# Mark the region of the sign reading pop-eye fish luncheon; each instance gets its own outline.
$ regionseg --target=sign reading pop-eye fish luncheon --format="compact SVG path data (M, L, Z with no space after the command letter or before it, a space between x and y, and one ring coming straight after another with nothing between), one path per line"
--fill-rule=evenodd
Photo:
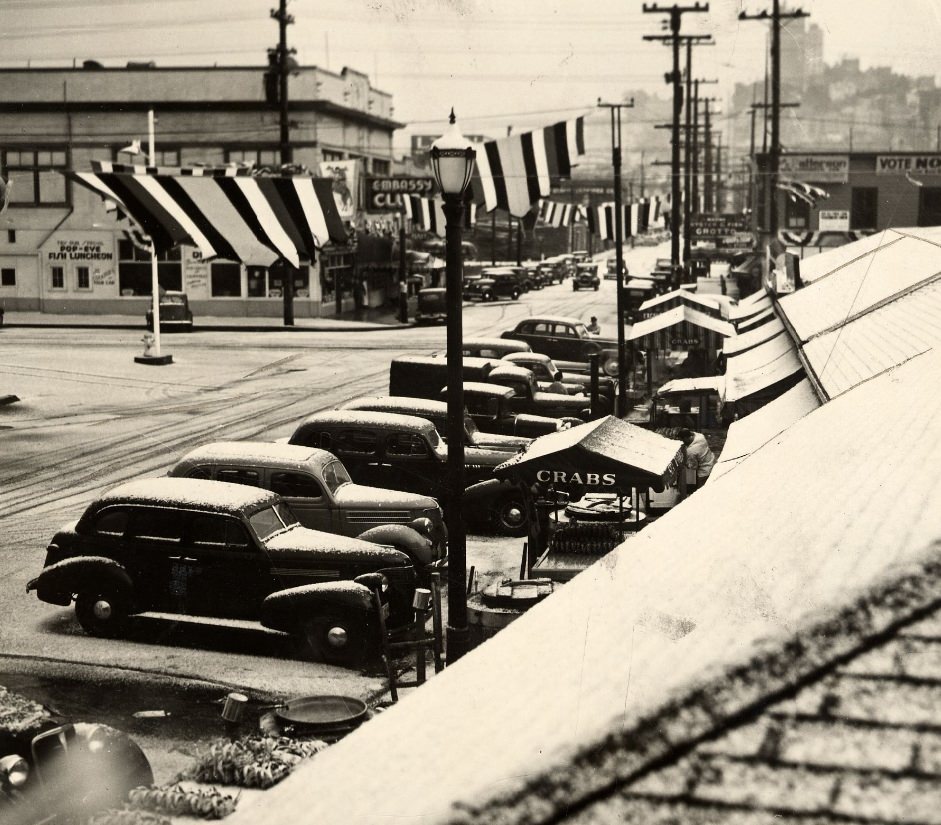
M875 170L877 174L900 174L911 173L936 175L941 173L941 154L925 154L921 155L900 154L896 155L876 155L876 166Z
M830 155L794 154L792 155L781 155L779 161L779 174L785 177L792 177L802 181L811 183L822 182L837 182L844 183L848 182L849 166L849 155Z

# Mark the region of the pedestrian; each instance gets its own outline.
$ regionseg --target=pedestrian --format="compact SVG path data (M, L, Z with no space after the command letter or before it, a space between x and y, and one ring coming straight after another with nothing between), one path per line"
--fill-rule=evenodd
M704 436L687 428L681 428L678 434L686 449L686 471L687 493L693 492L705 483L715 464L715 456L711 450Z
M589 333L597 335L601 333L601 328L596 317L591 315L590 321L586 328Z

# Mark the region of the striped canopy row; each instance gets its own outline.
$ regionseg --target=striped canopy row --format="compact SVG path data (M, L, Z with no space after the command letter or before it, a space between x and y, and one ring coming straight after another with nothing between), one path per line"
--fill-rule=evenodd
M345 243L349 238L334 201L331 179L302 176L251 176L249 169L176 168L127 166L97 161L92 172L69 172L70 178L116 204L149 235L158 253L183 244L198 247L204 259L220 258L252 265L269 266L281 259L298 268L302 261L314 261L314 252L328 242Z

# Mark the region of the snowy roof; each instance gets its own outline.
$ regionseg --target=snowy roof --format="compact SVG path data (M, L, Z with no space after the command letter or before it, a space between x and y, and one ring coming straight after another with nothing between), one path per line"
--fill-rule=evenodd
M930 622L924 637L881 651L888 637L935 610L941 581L941 440L936 437L941 398L934 390L941 364L936 356L920 356L804 416L723 478L708 484L411 695L305 764L274 789L244 804L226 820L232 825L270 825L281 822L357 825L378 822L442 823L737 822L936 822L937 782L912 757L935 753L940 684ZM836 765L798 771L787 758L801 742L741 725L800 691L803 700L782 706L792 720L814 718L819 736L804 740L803 759L813 761L815 742L837 744ZM886 720L863 747L853 747L867 731L852 723L854 710L882 710ZM711 761L707 745L720 738L731 749L737 730L740 756ZM615 809L629 796L648 806L638 818L623 819ZM692 789L705 808L687 818L677 806ZM670 770L699 746L701 771ZM894 804L881 804L880 790L892 786ZM894 747L901 726L911 739ZM851 661L865 682L845 673ZM830 674L843 680L836 696ZM850 781L840 787L841 769Z
M768 306L763 308L759 311L751 316L740 320L736 322L735 327L740 334L758 326L769 322L775 317L774 310L769 300Z
M423 430L434 429L432 424L426 419L415 416L394 413L352 410L321 411L307 417L300 425L331 424L353 427L360 425L382 428L418 428Z
M749 366L747 370L740 370L734 362L739 359L729 359L725 375L725 391L724 400L728 402L740 400L761 392L798 374L803 368L793 345L787 347L782 353L777 350L765 349L767 342L739 357L753 356L742 362L742 366ZM760 357L766 354L767 360Z
M262 504L276 498L274 493L255 487L218 481L182 478L159 477L128 482L112 489L100 496L98 501L130 501L216 509L231 511Z
M727 438L714 468L709 478L709 483L713 482L754 452L786 431L793 423L821 405L809 381L805 379L759 409L732 423L728 429Z
M782 334L771 337L767 340L749 349L727 356L726 375L734 375L744 373L770 363L788 353L796 353L796 347L787 334Z
M686 323L716 332L724 336L732 336L736 335L734 327L730 323L707 315L688 306L680 305L650 318L637 322L631 327L627 336L627 340L634 340L654 332L665 329L675 324Z
M763 292L757 292L739 301L738 304L729 309L729 319L733 321L738 321L755 315L771 306L771 299Z
M701 306L709 308L711 310L718 310L721 302L708 298L702 297L693 292L680 288L649 299L645 301L640 305L639 310L642 311L654 308L672 300L679 300L687 302L691 306Z
M418 414L418 411L434 415L447 414L447 405L445 401L405 396L368 396L354 399L344 404L341 409L383 411L408 410L407 415Z
M723 352L728 356L747 350L785 331L784 323L777 317L767 323L741 333L736 336L728 338L723 342Z
M248 461L253 460L283 462L296 465L312 461L320 463L335 460L335 456L325 450L309 447L276 442L254 441L232 441L230 442L214 442L200 446L186 453L177 463L215 459L236 459Z
M674 379L661 386L656 394L661 397L698 392L715 392L720 393L724 385L724 376L706 376L691 378Z

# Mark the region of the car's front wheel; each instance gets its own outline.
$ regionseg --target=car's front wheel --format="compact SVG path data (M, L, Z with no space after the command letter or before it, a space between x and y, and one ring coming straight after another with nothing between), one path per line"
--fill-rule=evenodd
M114 590L103 589L101 590L79 593L76 599L75 607L77 619L84 630L91 635L108 638L120 636L126 626L128 615L126 600Z
M365 624L363 619L340 615L326 615L313 618L304 624L301 633L305 652L326 663L349 667L358 666L364 661L367 649L367 637Z
M520 294L519 290L514 289L511 293L511 297L514 301L519 299L520 295Z
M599 290L599 284L595 284L594 286L594 290L597 291Z

